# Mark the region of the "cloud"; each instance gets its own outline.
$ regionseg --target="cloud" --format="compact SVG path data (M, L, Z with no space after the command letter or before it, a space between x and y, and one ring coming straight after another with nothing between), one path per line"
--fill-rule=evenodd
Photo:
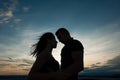
M8 57L4 58L6 57L0 57L0 62L2 63L15 62L12 58Z
M92 64L91 67L86 67L84 71L82 73L78 73L81 75L94 76L114 76L120 74L120 63L119 58L120 60L120 55L119 55L115 57L114 58L107 61L107 63L102 66L98 66L97 62L96 64Z
M120 64L119 58L120 60L120 55L119 55L117 56L111 60L108 61L107 64L117 64L115 65Z
M1 73L0 74L22 74L20 73L24 74L27 74L31 67L33 63L33 60L20 58L15 58L5 57L7 58L3 57L5 58L0 58L0 69L1 67L0 71Z
M17 18L15 20L14 18L14 23L16 23L16 24L22 21L21 19Z
M3 64L0 63L0 68L3 68L10 65L11 64L5 64L7 63Z
M19 64L18 67L29 66L31 65L25 64Z
M22 2L21 4L19 0L12 0L4 1L6 0L1 0L0 7L0 25L10 24L9 25L9 26L14 27L18 26L18 22L19 24L22 20L22 17L18 16L18 12L21 13L23 12L23 14L26 12L28 12L30 8L25 5L23 6Z
M100 66L92 70L97 70L95 71L100 70L104 71L102 72L107 72L111 74L114 74L119 73L120 75L120 66L119 68L120 64L120 60L119 62L120 56L120 55L117 56L112 59L108 60L106 64L104 66Z
M111 69L111 71L120 72L120 55L116 56L116 57L112 59L107 62L107 65L109 65Z
M30 67L29 69L22 69L25 71L29 72L30 71Z
M24 66L31 66L33 64L34 60L35 59L31 59L21 58L16 58L6 57L2 57L4 58L0 58L0 63L4 63L2 64L7 63L12 63L10 64L15 63L16 63L21 66L23 65Z
M14 16L14 14L13 14L16 8L18 1L19 0L13 0L4 2L6 1L2 0L1 3L2 8L0 10L0 24L9 23L10 21Z
M24 12L27 12L31 9L29 7L25 7L25 6L22 8Z
M13 12L11 11L10 11L6 12L7 13L3 16L9 17L13 17Z
M9 58L9 61L14 62L15 62L11 57L7 57Z
M32 65L34 61L34 60L25 59L21 60L24 62L22 63L25 63L29 65Z

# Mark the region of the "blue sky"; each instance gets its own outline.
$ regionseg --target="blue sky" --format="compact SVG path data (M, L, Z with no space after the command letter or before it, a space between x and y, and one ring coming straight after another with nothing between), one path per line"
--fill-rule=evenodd
M84 58L85 70L80 74L88 75L92 74L94 75L96 74L101 75L101 73L108 73L105 75L110 75L111 73L116 74L120 74L120 67L119 69L120 64L119 60L120 56L120 19L120 0L0 0L0 66L1 70L0 71L0 75L15 74L27 74L29 71L35 59L29 55L31 49L31 45L35 43L39 37L41 35L44 33L49 31L55 33L56 30L61 27L64 27L68 29L73 37L76 39L80 40L83 44L85 49L85 53ZM54 49L53 54L56 59L60 62L60 52L61 48L65 45L58 43L58 45L56 49Z

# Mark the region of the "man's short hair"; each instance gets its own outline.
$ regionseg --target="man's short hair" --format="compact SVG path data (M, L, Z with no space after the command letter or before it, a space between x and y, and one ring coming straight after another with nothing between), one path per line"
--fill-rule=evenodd
M65 35L69 35L70 37L70 34L68 30L64 28L59 28L56 32L55 34L58 35L60 33L64 34Z

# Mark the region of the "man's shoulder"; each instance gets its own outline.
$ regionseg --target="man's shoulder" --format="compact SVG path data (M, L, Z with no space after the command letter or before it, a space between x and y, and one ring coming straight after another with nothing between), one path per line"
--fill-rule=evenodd
M73 39L72 44L77 45L82 45L82 44L79 40L75 39Z
M80 43L80 41L76 39L73 39L73 42Z
M70 43L66 43L68 44L64 47L72 47L70 48L77 47L83 47L82 43L78 40L76 39L72 39L68 42Z

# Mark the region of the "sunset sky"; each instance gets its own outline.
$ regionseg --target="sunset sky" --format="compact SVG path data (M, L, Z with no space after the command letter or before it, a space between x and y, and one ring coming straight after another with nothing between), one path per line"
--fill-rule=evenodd
M31 67L35 60L35 58L31 56L30 57L31 46L38 41L39 36L46 32L51 32L55 33L57 29L61 28L62 27L66 28L70 31L71 35L71 36L80 41L81 41L84 47L84 63L85 67L84 71L79 74L88 75L109 75L120 74L120 20L120 0L0 0L0 75L13 75L18 74L23 75L28 73ZM59 42L56 49L53 50L53 55L59 62L60 64L60 52L62 48L64 45Z

